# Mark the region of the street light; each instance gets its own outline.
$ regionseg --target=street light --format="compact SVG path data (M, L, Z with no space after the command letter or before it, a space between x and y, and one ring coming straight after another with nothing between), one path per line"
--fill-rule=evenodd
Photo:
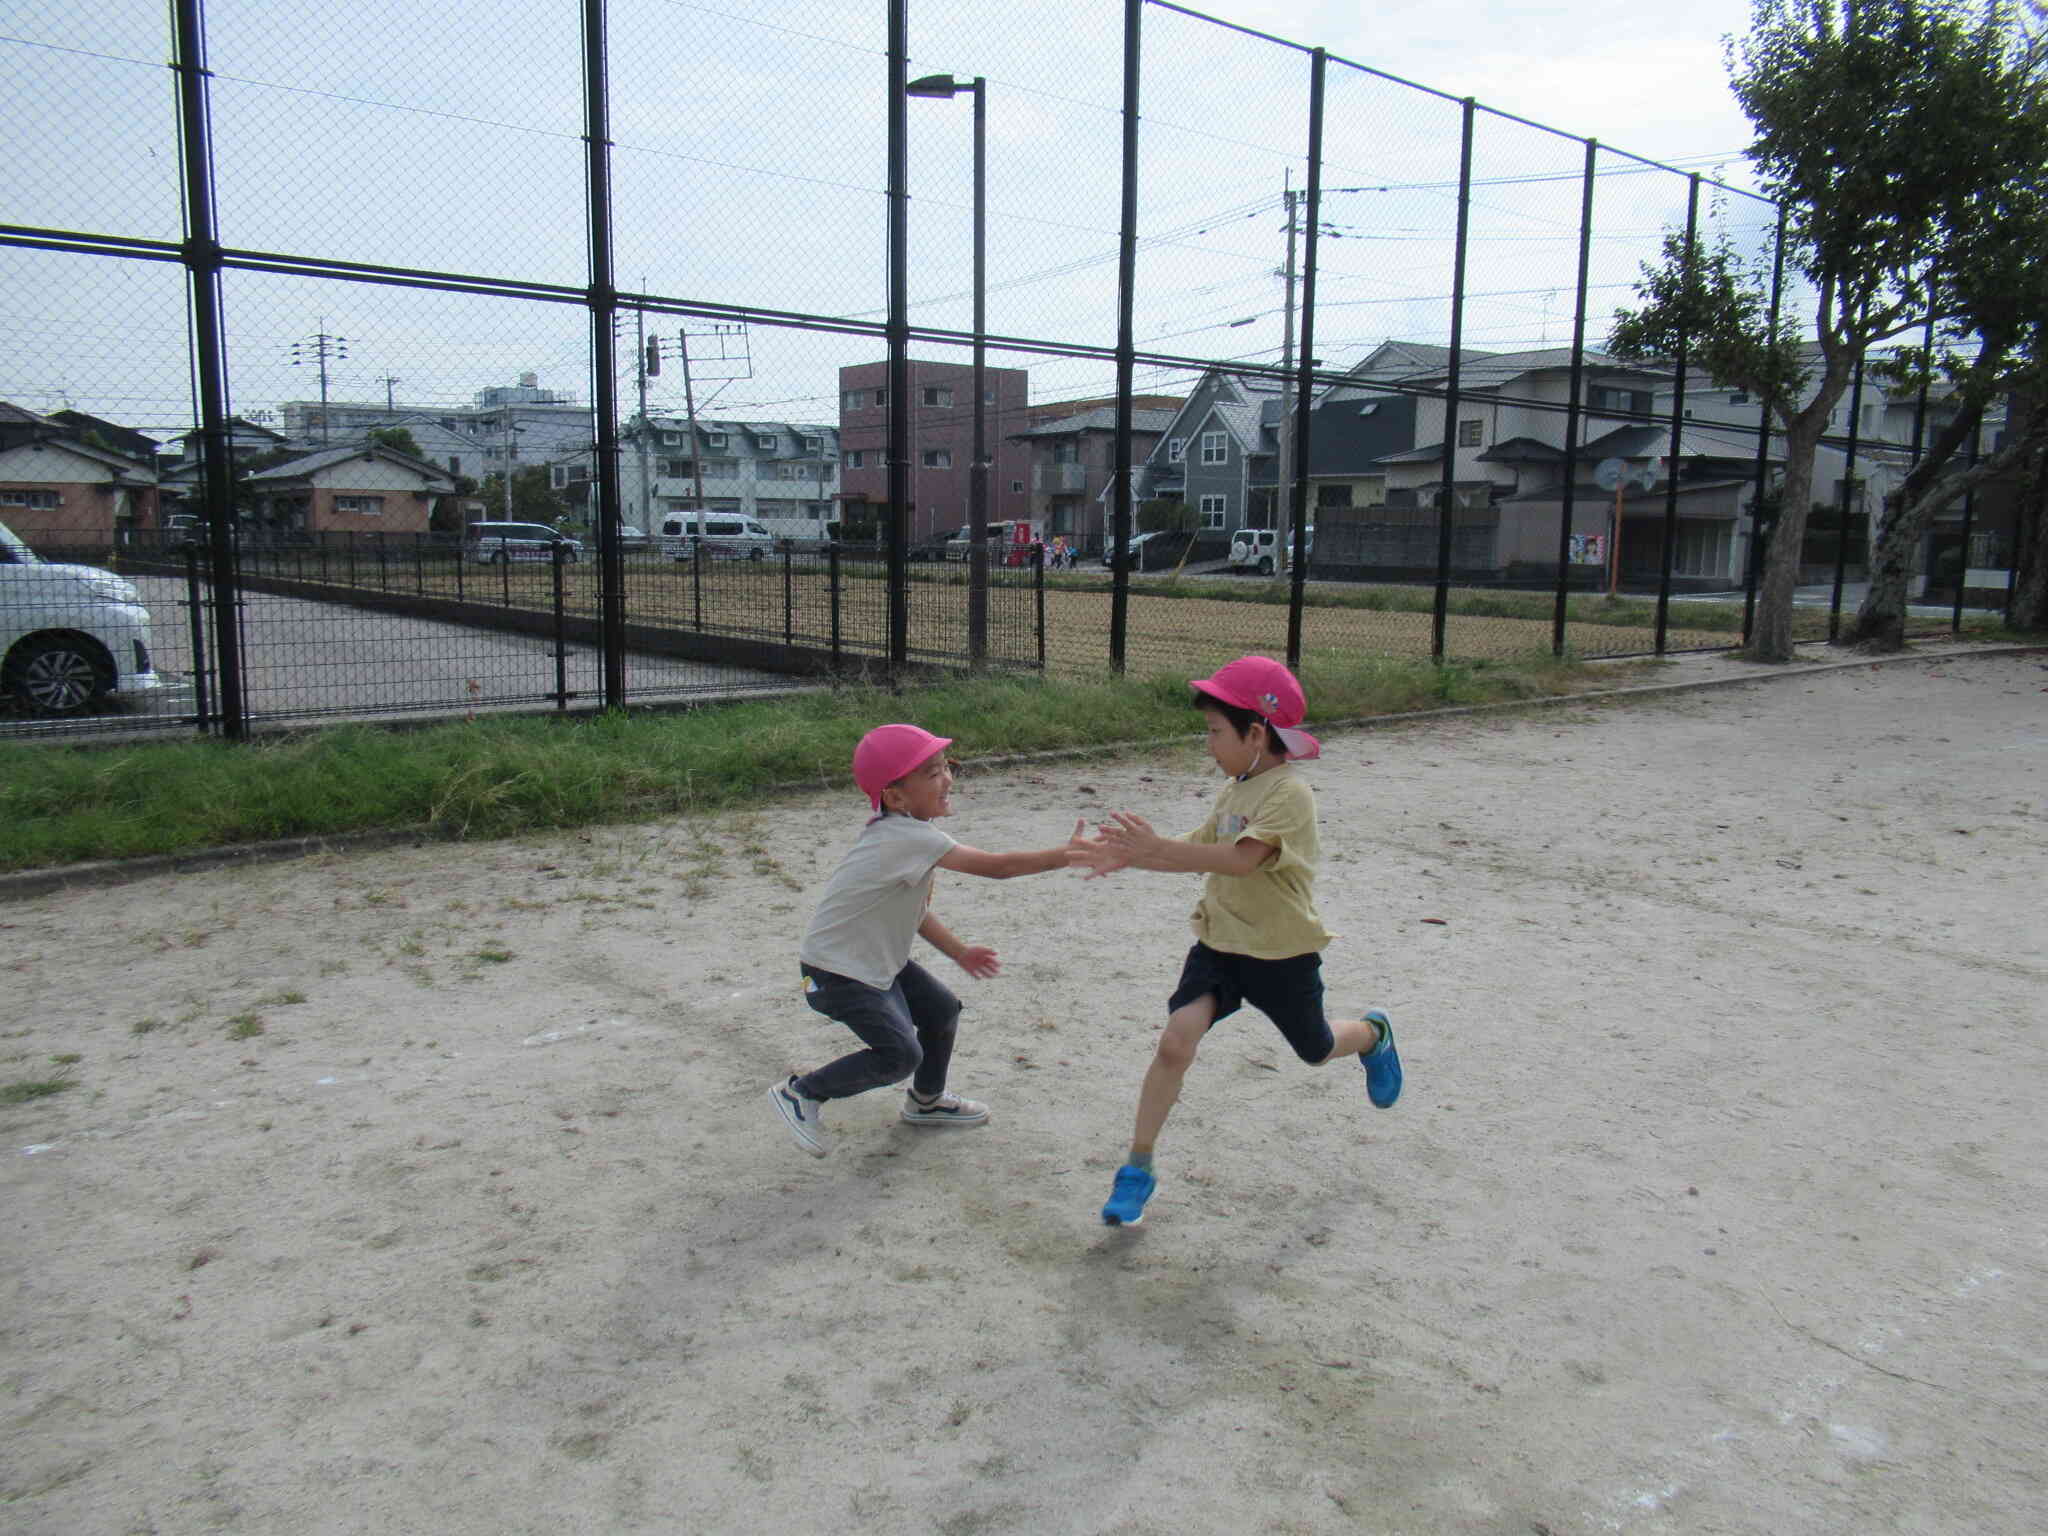
M986 82L982 76L963 83L948 74L933 74L909 81L903 89L909 97L950 99L963 91L973 94L973 443L970 473L970 567L968 634L971 665L982 666L987 653L988 526L985 359L986 315Z

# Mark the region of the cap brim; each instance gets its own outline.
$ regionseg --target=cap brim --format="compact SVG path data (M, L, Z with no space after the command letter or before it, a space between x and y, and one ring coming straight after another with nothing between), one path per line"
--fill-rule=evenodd
M1298 728L1270 727L1288 752L1289 760L1308 760L1320 756L1320 744L1316 737Z

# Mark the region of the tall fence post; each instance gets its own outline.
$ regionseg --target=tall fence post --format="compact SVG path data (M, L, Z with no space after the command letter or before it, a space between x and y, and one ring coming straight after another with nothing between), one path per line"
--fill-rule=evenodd
M1448 367L1443 409L1444 442L1442 452L1438 560L1432 622L1432 660L1441 667L1446 658L1448 602L1456 496L1457 413L1460 392L1462 335L1471 199L1472 163L1476 101L1469 97L1462 101L1461 144Z
M1571 368L1569 380L1558 546L1558 569L1554 600L1552 644L1553 656L1563 657L1565 647L1570 573L1571 536L1575 519L1579 437L1583 401L1585 346L1592 226L1597 166L1598 143L1589 137L1585 143Z
M835 541L829 547L828 569L830 617L830 651L835 670L841 661L842 641L841 580L841 553L839 544Z
M784 645L793 644L793 547L785 541L783 549L783 576L785 613L784 634Z
M1959 634L1961 629L1965 590L1970 566L1970 545L1972 537L1976 488L1973 484L1965 493L1963 501L1961 532L1961 547L1951 619L1951 634ZM1972 431L1967 463L1970 468L1975 468L1980 459L1982 443L1982 413ZM2018 563L2015 557L2009 564L2008 587L2013 583L2010 572L2017 571ZM2017 502L2015 524L2022 520L2017 514Z
M239 622L237 523L225 360L226 348L221 285L222 251L217 231L203 0L173 0L174 69L180 105L180 152L183 177L185 225L182 260L188 274L210 562L221 731L228 740L243 740L246 730Z
M887 389L888 525L886 531L888 607L887 665L893 675L908 663L908 606L907 539L910 445L907 274L907 0L889 0L887 66L887 252L888 256Z
M1667 649L1669 605L1678 524L1678 484L1682 461L1684 409L1688 369L1689 335L1681 328L1674 363L1674 392L1668 450L1666 503L1655 626L1654 652L1661 657ZM1696 172L1688 177L1688 205L1685 252L1687 291L1697 266L1698 205L1701 177Z
M599 606L604 708L623 708L625 691L623 561L618 532L620 517L620 447L617 430L615 321L618 309L612 243L608 73L607 68L608 23L605 0L583 0L586 195L589 249L587 294L593 365L594 462L598 524ZM561 561L557 560L557 585L559 590Z
M1037 667L1042 674L1045 669L1047 654L1045 555L1045 546L1042 541L1034 544L1033 551Z
M1760 575L1766 535L1765 505L1768 492L1773 417L1777 406L1776 391L1766 390L1761 398L1750 535L1744 580L1743 644L1747 646L1752 636L1757 586ZM1787 209L1780 204L1774 240L1773 272L1767 325L1769 338L1775 343L1780 321L1786 241Z
M1130 576L1124 556L1131 537L1135 467L1132 461L1133 399L1135 357L1134 318L1137 234L1139 111L1142 72L1142 16L1144 0L1124 0L1122 138L1116 363L1116 424L1113 448L1110 535L1111 599L1109 661L1112 673L1123 674L1127 659Z
M1293 482L1286 490L1292 504L1293 563L1288 615L1286 664L1291 668L1300 668L1308 557L1307 531L1314 373L1314 328L1327 54L1320 46L1311 52L1310 115L1306 197L1307 219L1304 243L1299 357L1296 386Z

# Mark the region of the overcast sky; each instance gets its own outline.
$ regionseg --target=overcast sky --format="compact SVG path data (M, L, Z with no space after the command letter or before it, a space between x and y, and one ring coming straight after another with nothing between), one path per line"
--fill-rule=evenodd
M571 1L209 0L221 235L232 246L575 285L585 281L578 7ZM611 0L617 273L622 287L719 303L868 319L884 315L885 17L884 0ZM1218 0L1217 17L1650 159L1742 183L1747 126L1726 90L1722 40L1749 21L1738 0L1637 8L1451 0L1318 3ZM1138 333L1142 348L1198 358L1278 361L1284 340L1285 189L1306 175L1307 56L1153 6L1146 9ZM1059 0L997 8L975 0L914 0L911 70L989 78L990 332L1105 348L1115 342L1122 7L1113 0ZM13 153L0 166L0 223L178 239L177 132L160 0L0 0L0 65L17 88L0 105ZM233 402L247 412L318 394L317 370L291 350L321 331L349 338L329 374L332 396L454 406L525 371L580 401L592 397L580 310L311 280L228 275ZM1387 336L1447 340L1459 124L1455 104L1338 63L1329 69L1316 355L1337 367ZM0 397L40 410L67 403L162 432L191 420L182 280L176 266L0 251ZM1582 145L1483 114L1478 127L1465 341L1500 349L1570 342ZM910 102L913 321L963 330L971 324L969 100ZM767 419L834 420L836 367L881 355L874 341L754 325L743 344L695 338L700 412ZM1685 180L1606 157L1596 203L1591 342L1685 204ZM1109 364L997 353L993 363L1031 367L1037 400L1110 392ZM682 410L681 376L672 361L649 386L653 409ZM1188 372L1146 371L1140 389L1182 391ZM1746 230L1762 216L1737 198L1720 215ZM630 412L638 380L619 381Z

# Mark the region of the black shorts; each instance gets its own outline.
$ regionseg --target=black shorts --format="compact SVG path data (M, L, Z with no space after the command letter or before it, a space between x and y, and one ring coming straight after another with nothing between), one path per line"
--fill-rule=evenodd
M1320 1063L1329 1057L1335 1042L1324 1012L1324 990L1320 972L1320 955L1314 952L1272 961L1218 950L1197 941L1188 952L1180 979L1168 1003L1171 1013L1208 994L1216 999L1216 1020L1227 1017L1247 1002L1268 1016L1298 1056L1305 1062Z

